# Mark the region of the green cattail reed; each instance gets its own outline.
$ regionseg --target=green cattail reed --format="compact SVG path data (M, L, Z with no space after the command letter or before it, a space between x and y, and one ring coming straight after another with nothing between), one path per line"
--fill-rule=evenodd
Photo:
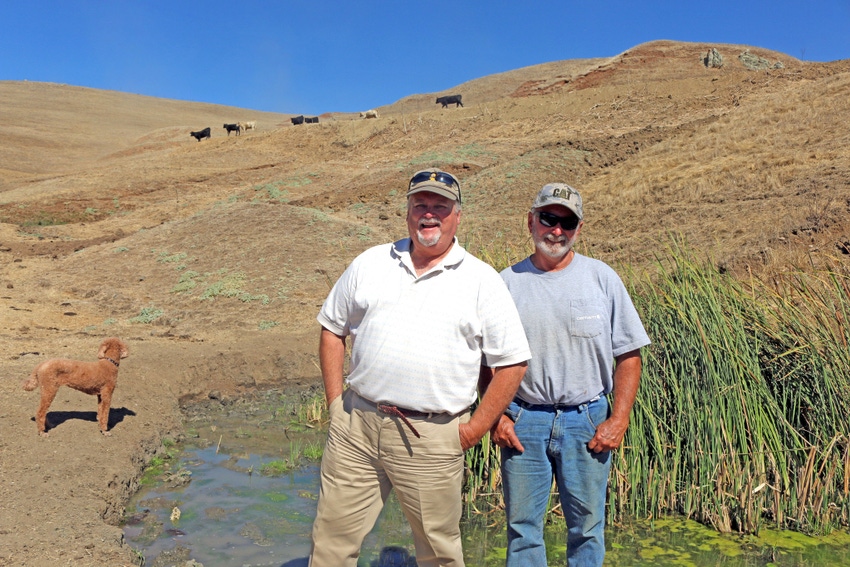
M847 524L848 496L844 488L850 398L848 394L848 311L847 276L835 271L822 275L796 272L769 285L756 281L745 284L693 260L684 248L674 246L652 280L632 278L632 294L653 342L644 355L644 372L630 427L612 479L612 490L618 497L610 510L615 519L629 514L644 517L677 512L724 531L757 532L764 523L816 533Z

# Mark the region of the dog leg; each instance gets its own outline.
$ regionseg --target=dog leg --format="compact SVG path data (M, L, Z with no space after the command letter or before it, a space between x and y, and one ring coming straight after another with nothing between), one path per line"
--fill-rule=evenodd
M47 437L46 418L47 411L56 395L58 391L58 387L53 387L42 383L41 390L41 397L39 406L36 415L36 423L38 432L40 436Z
M98 421L101 432L104 436L111 436L112 434L108 430L108 421L111 403L112 391L105 391L97 395L98 399Z

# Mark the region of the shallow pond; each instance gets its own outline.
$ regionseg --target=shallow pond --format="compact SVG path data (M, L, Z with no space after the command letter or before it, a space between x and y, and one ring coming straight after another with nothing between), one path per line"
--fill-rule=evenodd
M318 491L318 463L305 458L321 445L324 435L320 430L294 426L295 409L268 406L263 400L211 405L187 414L188 438L173 448L173 456L147 476L145 485L128 505L125 532L128 543L145 556L147 566L183 564L191 558L207 567L254 566L305 567ZM763 532L759 538L725 537L697 523L681 519L668 519L608 528L606 565L759 566L850 566L850 536L838 533L822 540L790 532ZM380 555L392 559L383 565L403 565L399 558L413 551L411 532L395 499L391 498L362 548L359 566L381 566ZM487 515L470 513L462 523L466 561L469 566L504 566L506 538L502 512ZM565 538L562 522L555 523L545 531L550 565L565 565Z

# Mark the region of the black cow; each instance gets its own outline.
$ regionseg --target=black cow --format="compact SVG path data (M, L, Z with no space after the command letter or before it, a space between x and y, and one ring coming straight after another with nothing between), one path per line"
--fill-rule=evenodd
M295 117L291 117L291 121L293 125L299 125L304 123L306 118L302 115L300 115Z
M211 138L211 131L210 127L206 127L206 128L200 131L194 132L196 131L190 132L191 136L195 137L198 142L205 138Z
M463 95L457 94L451 95L439 97L435 100L437 104L442 104L442 108L446 108L450 104L456 104L456 109L459 105L459 107L463 107L461 100Z
M317 116L313 117L305 117L305 123L319 123L319 117Z
M227 130L228 138L231 132L231 131L235 131L237 136L241 134L241 128L239 124L238 123L234 123L232 124L223 124L223 128Z

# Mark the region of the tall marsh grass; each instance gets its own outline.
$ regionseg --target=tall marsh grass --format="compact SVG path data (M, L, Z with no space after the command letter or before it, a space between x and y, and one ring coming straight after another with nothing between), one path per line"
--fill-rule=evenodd
M850 431L850 352L847 347L850 336L850 276L840 265L827 272L790 271L767 282L754 278L744 282L717 271L710 263L697 261L685 248L674 246L654 277L631 278L632 295L654 344L645 350L642 383L623 449L617 452L610 494L611 514L616 518L626 515L649 517L676 511L722 531L757 532L764 524L820 534L839 525L847 526L850 515L848 435Z
M838 262L829 271L793 270L765 281L752 277L746 282L720 272L707 261L700 261L683 246L673 243L666 258L658 259L656 273L640 276L627 271L623 274L653 344L645 349L642 381L623 447L615 451L609 493L609 517L615 522L629 517L650 518L680 513L724 532L756 533L764 526L792 529L817 535L850 522L850 271ZM467 496L498 494L499 447L477 448L467 454ZM519 259L515 250L498 243L475 252L499 269Z

